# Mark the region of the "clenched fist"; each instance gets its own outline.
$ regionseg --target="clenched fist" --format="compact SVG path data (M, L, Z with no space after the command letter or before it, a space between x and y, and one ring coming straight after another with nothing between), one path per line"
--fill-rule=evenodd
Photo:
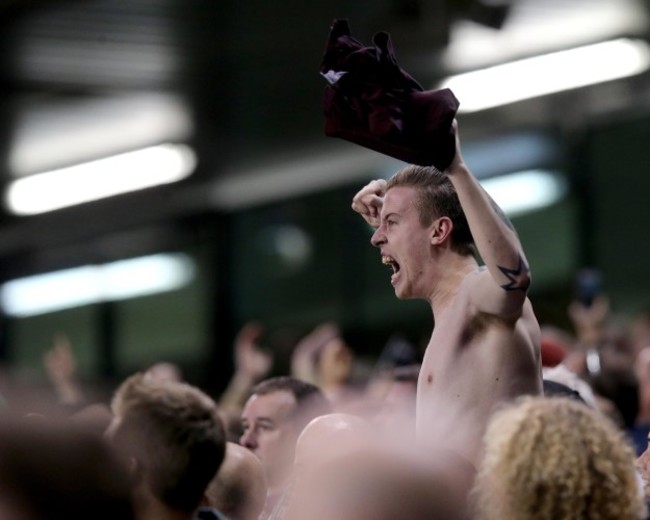
M368 224L374 228L380 227L380 215L387 182L382 179L372 181L359 191L353 199L352 205L352 209L359 213L365 219Z

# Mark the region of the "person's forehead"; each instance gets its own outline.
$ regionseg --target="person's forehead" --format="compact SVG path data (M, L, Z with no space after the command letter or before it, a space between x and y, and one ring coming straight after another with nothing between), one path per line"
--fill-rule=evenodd
M415 189L409 186L399 186L389 189L385 194L383 206L383 213L387 214L391 212L396 212L403 214L409 211L413 206L413 200L416 195Z
M266 417L276 419L281 419L287 417L294 409L296 402L293 394L287 391L279 390L267 394L251 396L246 404L243 415L250 418L261 417Z

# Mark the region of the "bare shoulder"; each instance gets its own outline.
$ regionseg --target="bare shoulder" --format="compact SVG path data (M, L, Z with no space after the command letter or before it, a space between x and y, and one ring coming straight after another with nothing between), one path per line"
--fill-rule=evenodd
M502 286L497 285L490 271L484 266L479 266L464 277L459 293L477 313L490 315L513 325L526 316L527 320L533 311L527 296L527 290L510 290Z
M477 268L469 272L463 279L459 289L459 296L470 299L476 291L480 289L481 285L485 284L490 277L490 273L485 266L478 266Z
M489 271L484 266L480 266L475 270L467 274L460 285L458 295L459 303L465 307L469 315L475 315L476 319L496 324L500 324L512 329L517 329L519 333L529 337L533 343L538 343L541 335L540 328L531 303L527 296L524 301L520 312L515 315L503 317L485 310L486 306L482 306L476 302L487 295L481 292L485 284L493 284Z

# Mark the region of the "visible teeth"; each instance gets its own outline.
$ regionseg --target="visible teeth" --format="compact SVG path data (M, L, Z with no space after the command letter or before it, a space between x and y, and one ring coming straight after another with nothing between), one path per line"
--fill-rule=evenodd
M382 263L392 268L393 273L396 274L399 268L399 267L396 261L392 258L388 256L382 256Z

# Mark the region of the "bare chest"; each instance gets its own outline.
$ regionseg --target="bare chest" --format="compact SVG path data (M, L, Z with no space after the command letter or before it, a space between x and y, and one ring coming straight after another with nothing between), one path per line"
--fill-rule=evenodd
M503 350L517 341L515 328L505 326L493 318L484 315L470 316L459 313L449 313L437 321L423 360L419 384L419 390L423 392L434 391L444 394L456 387L464 387L466 393L468 388L477 387L477 383L488 373L498 382L499 372L507 367L498 365L497 360L502 358Z

